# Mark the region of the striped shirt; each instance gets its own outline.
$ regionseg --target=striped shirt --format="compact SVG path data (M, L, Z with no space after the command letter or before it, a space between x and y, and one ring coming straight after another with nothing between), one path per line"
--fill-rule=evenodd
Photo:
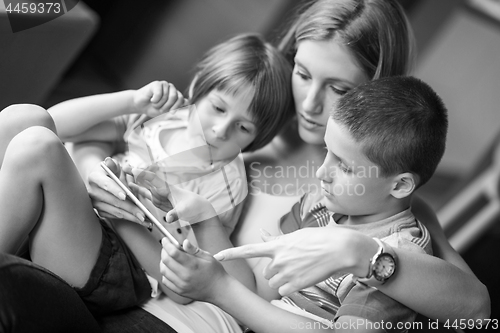
M284 297L279 301L273 301L273 304L293 312L330 324L342 315L356 316L376 322L392 322L395 328L397 322L406 322L415 320L416 313L403 305L375 289L353 282L351 274L338 273L314 286L296 292ZM413 215L409 209L383 220L360 225L341 225L344 216L331 213L322 203L308 204L312 200L305 196L292 208L291 212L283 217L280 222L281 231L286 233L305 227L341 227L356 230L371 237L379 238L392 247L403 248L407 250L422 253L432 254L431 241L429 231Z

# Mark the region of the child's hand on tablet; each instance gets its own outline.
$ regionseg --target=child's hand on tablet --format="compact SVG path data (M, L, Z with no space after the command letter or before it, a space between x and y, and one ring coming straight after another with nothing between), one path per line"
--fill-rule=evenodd
M88 176L88 181L89 185L88 192L94 207L101 217L110 218L117 218L124 219L146 225L150 225L145 220L145 214L131 201L127 197L123 189L98 165ZM123 179L124 175L121 171L120 165L111 158L107 158L105 162L109 169L118 177Z
M166 222L173 222L179 219L189 222L191 224L207 220L217 215L213 207L207 199L193 192L185 190L174 185L169 185L164 179L160 178L157 166L152 166L146 170L140 169L136 169L126 170L126 172L130 172L134 175L135 183L129 183L130 188L152 201L154 205L167 213L166 218Z

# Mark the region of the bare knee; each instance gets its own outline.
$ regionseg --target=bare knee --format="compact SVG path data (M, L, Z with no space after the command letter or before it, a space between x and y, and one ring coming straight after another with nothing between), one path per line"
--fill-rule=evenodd
M56 128L53 120L49 113L42 107L32 104L15 104L3 109L0 113L0 122L1 130L11 132L13 136L26 129L33 126L40 126L45 127L56 133Z
M58 159L66 153L64 146L56 134L47 128L40 126L34 126L26 129L18 134L11 140L6 153L4 163L14 164L18 171L26 167L33 168L40 168L52 164L57 163Z

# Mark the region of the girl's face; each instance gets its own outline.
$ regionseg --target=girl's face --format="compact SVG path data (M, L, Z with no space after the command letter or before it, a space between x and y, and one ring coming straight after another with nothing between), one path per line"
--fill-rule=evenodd
M299 136L307 143L324 145L324 138L327 122L330 115L330 111L334 103L338 98L349 90L360 84L369 80L363 70L359 67L348 49L339 43L332 41L321 41L305 40L298 43L292 78L292 86L298 121Z
M254 95L254 91L252 87L240 88L238 93L234 94L218 90L213 90L207 95L199 100L196 104L197 115L203 130L204 137L210 150L211 159L217 161L235 157L255 139L257 130L252 118L250 111L250 104Z

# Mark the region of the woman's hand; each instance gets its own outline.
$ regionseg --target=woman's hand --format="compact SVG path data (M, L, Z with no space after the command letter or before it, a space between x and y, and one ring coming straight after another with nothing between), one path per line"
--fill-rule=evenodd
M88 192L94 207L101 217L125 219L138 223L142 225L149 226L145 221L145 215L132 201L128 200L125 193L114 180L110 178L102 168L98 165L89 173L88 180ZM106 158L105 162L108 167L121 179L124 184L128 184L125 176L121 171L120 165L111 158Z
M267 257L272 259L264 270L264 277L269 280L270 287L277 289L282 296L313 285L325 279L338 272L350 273L356 276L366 276L368 272L368 263L378 249L377 243L371 238L356 231L340 227L326 227L324 228L305 228L288 234L277 236L272 236L265 232L262 236L264 243L251 244L224 250L213 256L220 261L242 258Z
M134 94L133 103L137 113L145 114L151 117L155 117L170 110L174 110L187 104L187 99L185 99L181 92L176 89L174 85L165 81L154 81L137 90Z
M230 278L220 263L213 258L211 254L194 246L187 240L184 241L183 246L184 251L180 250L175 246L169 242L167 238L162 238L162 244L163 248L161 254L160 270L163 276L161 282L170 289L183 296L198 300L210 302L214 300L218 294L223 293L226 285L226 280Z

